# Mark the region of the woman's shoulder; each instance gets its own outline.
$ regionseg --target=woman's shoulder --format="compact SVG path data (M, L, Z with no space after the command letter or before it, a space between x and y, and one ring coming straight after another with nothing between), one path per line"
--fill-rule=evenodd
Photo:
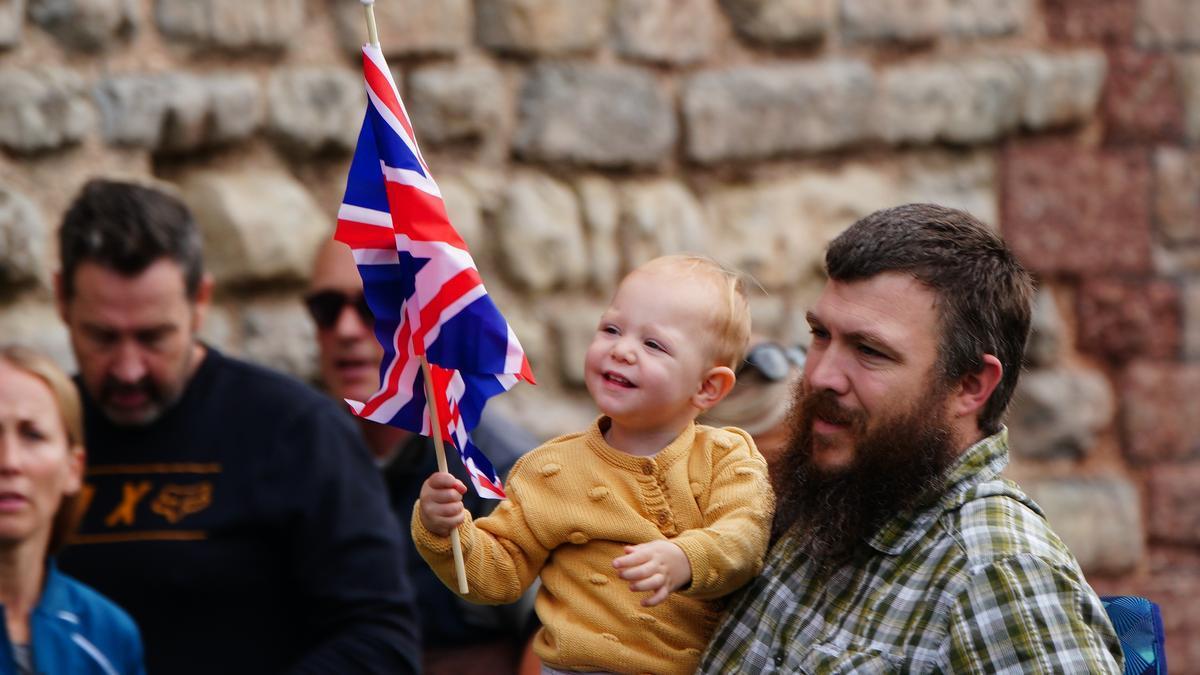
M138 630L135 622L126 611L104 595L81 581L55 570L53 574L53 582L57 588L52 597L44 598L44 602L51 601L52 605L44 608L50 611L53 617L76 625L81 632L90 633L94 629L104 632L137 636Z

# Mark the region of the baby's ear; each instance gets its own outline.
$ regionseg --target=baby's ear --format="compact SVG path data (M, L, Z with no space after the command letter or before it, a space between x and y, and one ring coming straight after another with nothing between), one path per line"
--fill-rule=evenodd
M734 372L731 368L724 366L718 366L712 368L705 373L693 398L693 404L702 411L707 411L713 407L729 394L733 387L736 379Z

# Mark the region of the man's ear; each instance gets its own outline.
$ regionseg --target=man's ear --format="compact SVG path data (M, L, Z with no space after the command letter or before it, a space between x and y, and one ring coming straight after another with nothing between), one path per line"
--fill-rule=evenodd
M733 387L736 379L734 372L731 368L724 366L718 366L710 369L704 376L696 393L692 398L693 404L702 411L707 411L713 407L729 394Z
M193 331L198 332L202 327L212 300L214 282L210 274L204 273L201 278L195 298L192 304L193 318Z
M998 358L990 354L984 354L982 359L983 365L978 371L964 375L959 381L957 390L953 395L953 401L951 413L954 417L977 417L1000 382L1003 374L1003 367Z

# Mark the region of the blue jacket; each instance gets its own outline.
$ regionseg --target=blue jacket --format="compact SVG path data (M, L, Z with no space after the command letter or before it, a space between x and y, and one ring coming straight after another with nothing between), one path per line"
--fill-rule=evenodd
M52 561L47 567L45 583L40 601L30 616L34 668L37 673L48 675L144 675L141 640L136 625L127 613L99 593L58 571ZM0 620L0 675L8 675L17 673L12 646L2 620Z

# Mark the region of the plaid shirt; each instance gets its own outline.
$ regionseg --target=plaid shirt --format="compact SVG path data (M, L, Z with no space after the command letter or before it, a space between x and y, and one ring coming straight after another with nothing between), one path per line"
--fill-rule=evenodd
M761 575L736 596L701 661L700 673L788 673L913 672L984 673L1122 673L1122 658L1117 638L1098 597L1085 581L1074 557L1047 525L1040 508L1012 483L997 476L1008 462L1007 431L1003 430L969 448L949 471L945 495L936 505L897 516L866 542L871 550L841 568L822 574L794 538L783 537L771 550Z

